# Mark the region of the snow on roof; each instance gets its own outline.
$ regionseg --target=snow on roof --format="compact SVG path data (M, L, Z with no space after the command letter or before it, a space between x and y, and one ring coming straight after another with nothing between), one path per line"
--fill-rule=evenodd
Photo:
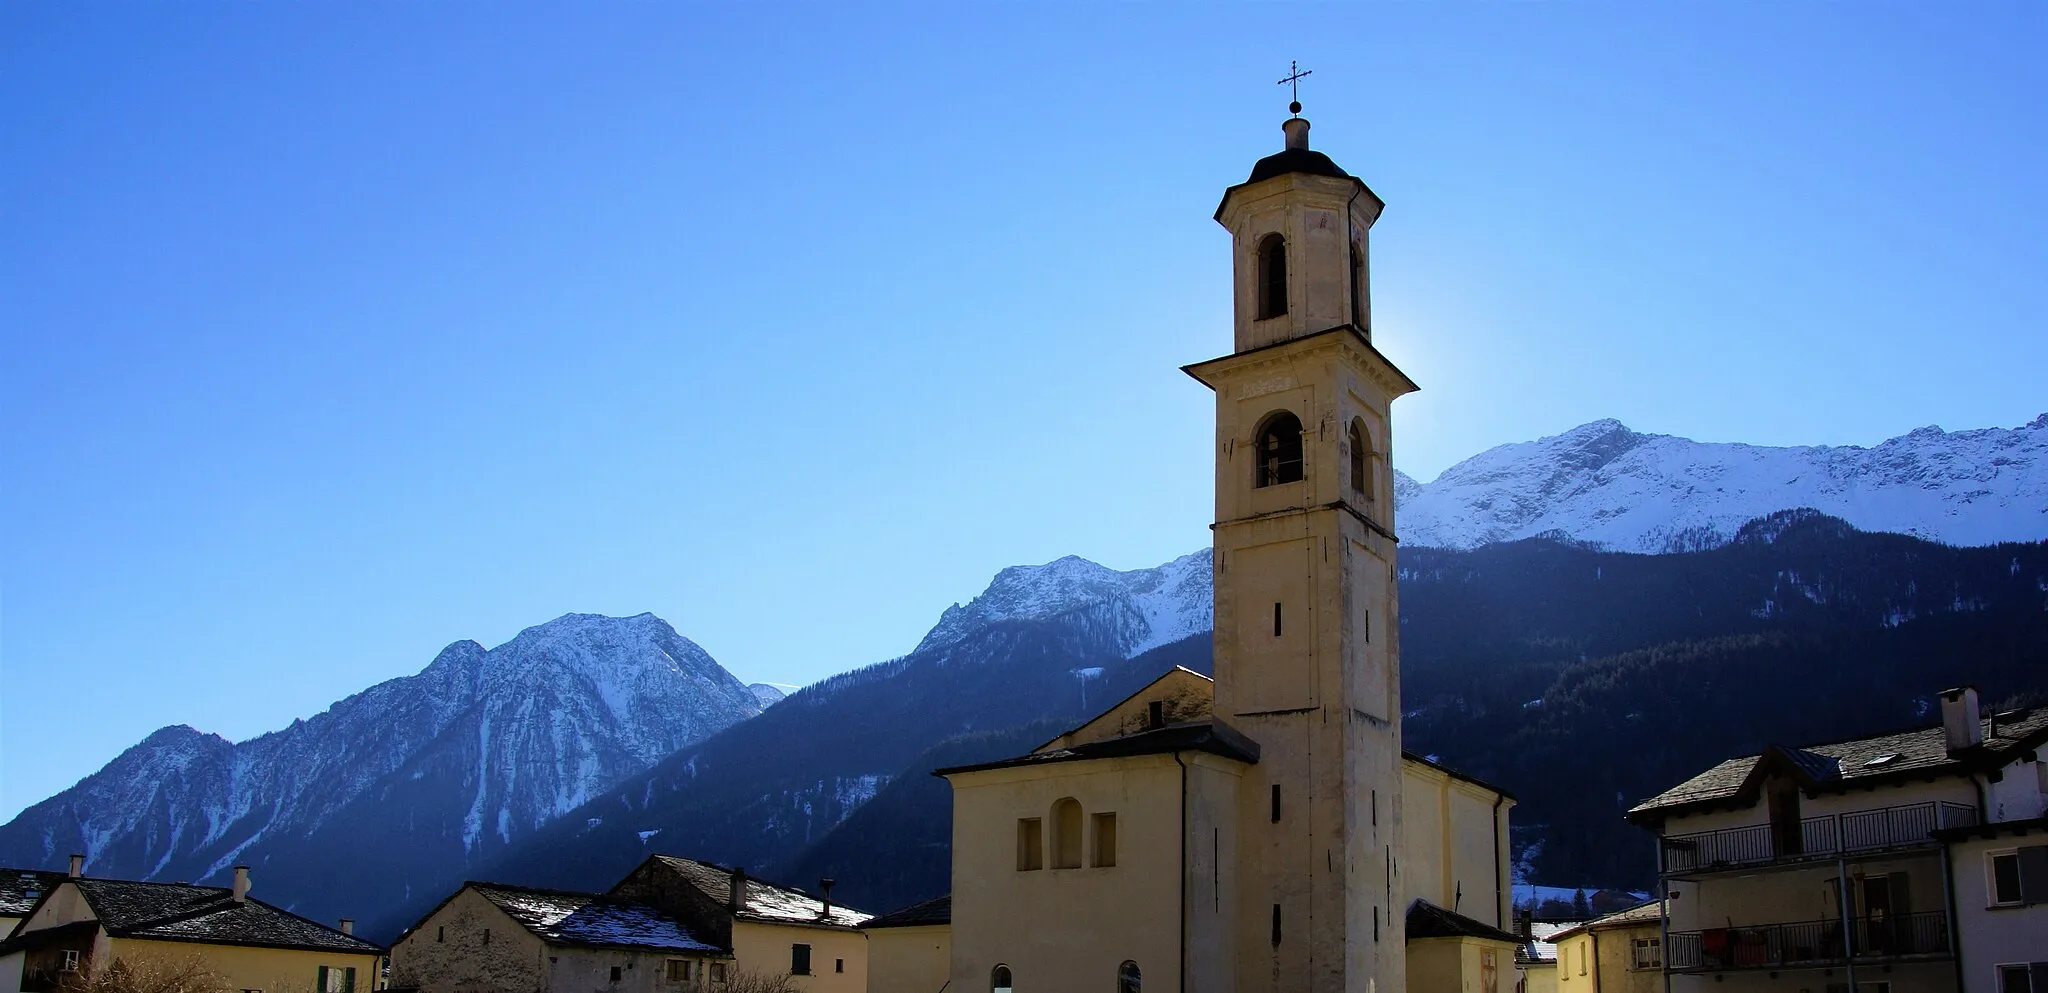
M720 948L694 938L683 926L650 906L609 901L595 894L532 889L491 884L477 884L474 889L528 930L552 944L645 948L665 951L720 952Z

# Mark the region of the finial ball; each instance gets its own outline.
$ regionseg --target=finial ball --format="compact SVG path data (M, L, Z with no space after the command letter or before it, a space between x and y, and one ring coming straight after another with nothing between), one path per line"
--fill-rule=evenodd
M1302 103L1295 101L1289 104L1290 113L1299 114L1302 109Z

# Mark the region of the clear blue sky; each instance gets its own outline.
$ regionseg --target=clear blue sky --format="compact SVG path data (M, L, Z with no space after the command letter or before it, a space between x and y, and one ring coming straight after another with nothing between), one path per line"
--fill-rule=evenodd
M1932 3L712 6L670 4L242 3L96 5L19 0L0 6L0 790L0 817L70 784L158 726L183 722L239 740L287 724L376 681L416 671L453 639L495 643L563 612L659 613L745 679L800 683L907 651L947 604L973 596L999 567L1076 553L1122 569L1153 565L1208 542L1210 395L1176 368L1228 349L1227 238L1209 219L1221 191L1279 145L1288 59L1315 70L1302 93L1318 144L1390 202L1374 238L1377 340L1425 389L1400 405L1395 462L1423 480L1480 449L1613 415L1642 430L1763 443L1872 443L1918 426L2016 426L2048 408L2042 298L2048 270L2048 5Z

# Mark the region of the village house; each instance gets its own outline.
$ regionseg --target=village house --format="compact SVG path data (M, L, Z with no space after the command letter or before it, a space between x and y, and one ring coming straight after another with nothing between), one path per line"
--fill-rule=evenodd
M83 856L72 856L71 873L45 889L0 948L0 993L39 993L58 989L65 980L119 967L144 972L203 974L240 993L353 993L378 989L382 948L352 935L349 920L331 928L252 898L249 868L236 867L232 888L100 879L83 876Z
M1728 760L1633 808L1629 819L1660 834L1660 872L1669 917L1661 951L1673 993L1936 993L2039 990L2031 962L2048 958L2048 934L2037 901L2048 898L2048 847L2027 844L2048 811L2048 765L2039 752L2048 742L2048 707L1985 716L1975 689L1964 687L1940 693L1941 724L1898 733L1799 748L1774 746L1757 755ZM2029 898L2028 878L2040 883L2041 896Z
M1558 950L1553 940L1555 936L1575 927L1577 922L1565 923L1533 920L1533 911L1525 911L1518 930L1524 940L1517 952L1517 960L1522 979L1518 993L1559 993Z
M35 905L43 893L66 877L63 873L35 870L0 868L0 939L6 938Z
M391 985L433 993L711 993L745 976L786 977L803 993L862 993L867 987L867 940L860 928L870 916L830 902L828 879L821 897L747 877L742 870L676 857L655 854L604 894L577 893L470 882L398 937L391 952Z
M393 988L447 993L500 990L529 992L603 990L619 993L697 993L725 980L732 956L716 946L699 940L653 907L609 901L598 895L470 882L395 940L390 962Z
M1555 932L1548 939L1555 949L1554 973L1557 993L1662 993L1665 979L1661 954L1663 931L1662 905L1654 900Z

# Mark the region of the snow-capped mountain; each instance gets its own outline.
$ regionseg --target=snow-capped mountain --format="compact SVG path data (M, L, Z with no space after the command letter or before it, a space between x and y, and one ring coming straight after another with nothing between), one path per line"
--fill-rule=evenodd
M1051 617L1079 610L1104 611L1114 624L1113 636L1125 658L1209 629L1212 609L1212 553L1205 548L1153 568L1119 572L1073 555L1039 566L1017 566L1001 570L984 592L965 605L953 604L918 645L916 652L936 650L957 641L967 633L1006 620Z
M1902 533L1949 544L1969 546L2048 538L2048 413L2024 426L1947 432L1928 426L1869 448L1850 446L1776 447L1695 442L1681 437L1638 433L1610 418L1536 441L1502 445L1465 460L1426 484L1396 473L1397 529L1407 545L1464 548L1540 535L1559 535L1614 550L1659 553L1725 544L1744 523L1780 510L1812 507L1863 530Z
M71 852L85 853L91 873L130 879L203 881L223 876L237 863L264 867L275 855L291 865L285 875L310 881L322 865L356 880L377 879L402 888L435 860L454 871L590 799L676 750L760 711L755 695L699 648L650 613L624 619L574 614L531 628L491 651L470 640L452 644L420 673L380 684L286 728L238 744L183 726L160 729L72 788L28 809L0 829L0 864L56 866ZM312 849L331 855L337 842L360 848L347 863L289 858ZM352 884L337 879L331 891L347 892Z

